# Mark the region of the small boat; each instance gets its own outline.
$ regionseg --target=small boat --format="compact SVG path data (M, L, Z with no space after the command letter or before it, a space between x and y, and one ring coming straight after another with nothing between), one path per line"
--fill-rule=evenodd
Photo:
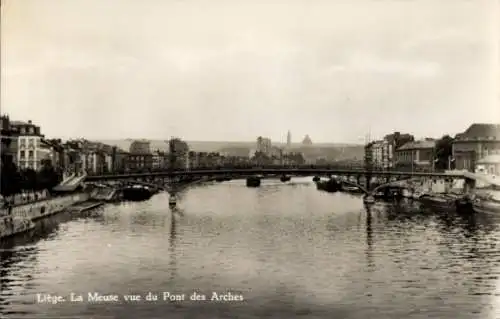
M363 202L366 204L371 204L375 203L375 197L371 195L366 195L365 197L364 195Z
M175 207L177 202L176 197L173 195L172 194L169 198L169 206L171 207Z
M360 193L364 192L358 187L344 184L341 185L341 190L345 192L354 193Z
M419 200L423 205L428 206L432 208L449 211L456 211L457 206L456 205L456 198L442 194L425 194L421 196L420 195Z
M424 193L419 191L414 191L412 194L411 198L414 200L417 200L424 195Z
M280 178L281 183L282 182L286 182L291 180L291 177L286 175L282 175Z
M476 197L472 203L472 207L475 212L484 213L496 213L500 214L500 194L497 190L497 192L488 194L487 195L477 196Z
M128 186L122 189L122 196L124 200L137 201L142 201L150 199L154 193L154 191L148 187L143 185L135 184L137 185Z
M322 179L318 176L314 176L313 178L313 182L318 182Z
M407 198L412 198L412 193L410 192L411 191L405 188L404 187L401 191L401 193L402 197Z
M320 190L328 192L336 192L339 190L340 190L341 185L340 184L337 180L332 178L327 181L320 181L316 183L317 189Z
M5 216L0 218L0 239L4 239L25 233L27 233L34 230L36 226L30 219L17 217L17 216L11 217L13 216Z

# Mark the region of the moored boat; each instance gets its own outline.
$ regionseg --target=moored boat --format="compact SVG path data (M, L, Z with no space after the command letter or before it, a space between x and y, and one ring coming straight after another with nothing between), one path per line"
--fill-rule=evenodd
M449 211L455 211L456 209L456 198L451 197L444 194L424 194L420 196L418 200L424 205L432 208Z
M286 182L291 180L291 177L286 175L282 175L280 178L281 183L282 182Z
M23 218L16 216L5 216L0 218L0 239L4 239L32 231L35 229L35 224L31 220L27 218Z
M261 184L261 178L257 176L251 176L246 179L246 186L249 187L259 187Z
M412 194L411 198L415 200L417 200L424 195L424 193L419 191L414 191Z
M123 188L122 191L122 198L125 200L136 201L140 201L147 200L153 196L154 192L154 191L148 187L147 186L139 185L131 185L133 186L128 186Z
M339 188L341 187L339 183L334 179L330 179L326 181L320 181L316 183L317 188L318 190L322 190L328 192L336 192L341 189Z
M482 199L477 199L473 202L472 206L475 212L482 213L499 213L500 215L500 203L499 201L495 201Z
M481 213L500 213L500 191L494 191L487 194L479 196L476 196L472 203L473 211Z
M364 195L363 202L366 204L371 204L375 203L375 197L371 195L366 195L365 197Z
M401 191L401 193L402 197L407 198L412 198L412 192L409 190L405 188L404 187Z
M175 207L177 203L177 201L175 195L170 195L169 200L169 206L171 207Z
M343 192L354 193L363 193L363 192L359 187L353 186L343 183L342 182L341 189Z

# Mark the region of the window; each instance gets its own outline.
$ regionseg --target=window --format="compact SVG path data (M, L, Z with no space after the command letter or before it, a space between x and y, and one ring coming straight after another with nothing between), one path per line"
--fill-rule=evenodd
M20 133L23 134L27 133L26 132L25 128L23 127L20 128Z
M24 138L19 138L20 145L21 147L25 147L26 145L26 139Z
M20 158L23 159L25 158L25 152L26 151L22 150L20 152Z
M34 151L30 150L29 151L28 156L29 158L33 158L34 156Z
M29 133L32 134L36 133L35 132L34 128L32 125L29 129Z

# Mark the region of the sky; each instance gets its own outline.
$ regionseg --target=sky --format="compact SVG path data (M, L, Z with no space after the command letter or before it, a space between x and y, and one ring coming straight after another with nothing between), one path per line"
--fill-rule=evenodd
M254 0L199 0L3 0L2 5L1 28L1 112L16 120L31 120L42 127L42 133L52 137L85 137L89 139L139 138L166 139L173 135L187 140L250 141L261 135L276 141L286 141L286 133L290 129L293 142L300 142L306 133L316 142L363 143L368 133L373 140L394 131L409 132L418 137L434 137L462 132L473 122L500 123L500 1L494 0Z

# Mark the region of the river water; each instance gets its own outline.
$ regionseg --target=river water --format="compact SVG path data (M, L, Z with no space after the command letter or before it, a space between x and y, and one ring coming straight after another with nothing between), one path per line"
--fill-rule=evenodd
M360 197L341 193L331 194L317 191L310 178L294 178L291 183L265 180L260 188L247 188L243 180L197 186L179 194L178 210L172 213L168 207L168 195L160 193L147 202L110 205L79 216L62 215L38 225L37 239L5 247L0 254L0 318L339 318L467 318L500 318L499 301L500 243L499 216L479 215L469 218L419 210L411 205L376 204L369 212L364 208ZM121 301L91 302L87 300L89 292L120 295ZM47 294L64 296L65 301L58 304L38 302L36 293L43 299ZM211 300L213 292L243 297L242 301ZM159 300L123 301L123 295L139 294L144 299L149 292ZM185 301L163 301L163 292L172 295L185 294ZM207 301L190 301L190 295L206 296ZM84 301L70 301L70 293L83 296Z

